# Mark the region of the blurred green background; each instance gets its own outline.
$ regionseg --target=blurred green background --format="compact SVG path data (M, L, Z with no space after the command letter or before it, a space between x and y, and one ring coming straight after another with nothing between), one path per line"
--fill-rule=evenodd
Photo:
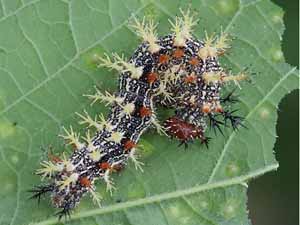
M251 182L248 192L249 201L248 206L250 213L250 217L253 225L294 225L299 224L299 91L297 90L286 96L279 105L279 115L277 129L278 138L275 147L275 151L276 157L280 164L280 166L277 172L273 172ZM284 21L286 28L284 33L282 46L285 58L288 63L299 68L299 0L273 0L273 2L282 7L285 12Z

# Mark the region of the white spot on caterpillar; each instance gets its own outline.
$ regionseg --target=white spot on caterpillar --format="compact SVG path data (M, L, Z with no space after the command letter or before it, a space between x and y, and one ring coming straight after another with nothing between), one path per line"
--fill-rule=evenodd
M70 179L71 182L73 183L77 181L79 176L80 175L76 173L72 173L74 174L71 174Z
M66 171L70 172L74 170L75 169L74 165L70 162L68 161L66 165L65 164Z
M189 100L191 104L195 104L196 100L196 96L194 95L193 94L190 98L190 100Z
M112 132L111 137L108 139L111 141L118 143L122 142L121 141L124 136L123 137L123 133L116 131L117 132Z
M89 157L95 162L99 161L101 159L101 155L100 151L94 150L92 152L88 153Z
M127 104L123 106L122 105L123 111L126 115L130 115L135 109L135 104L133 103L129 103Z
M79 176L80 175L76 173L72 173L68 178L67 176L65 180L58 181L57 183L60 188L60 190L61 190L67 187L72 183L74 183L78 180Z

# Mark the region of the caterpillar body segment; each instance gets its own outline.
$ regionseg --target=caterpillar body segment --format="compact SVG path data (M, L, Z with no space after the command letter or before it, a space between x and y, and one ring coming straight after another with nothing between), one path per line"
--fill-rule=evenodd
M217 38L207 36L203 42L192 36L192 32L197 20L188 12L182 12L182 17L177 17L175 21L171 23L172 33L159 38L155 30L156 25L153 21L147 24L144 19L141 23L136 20L132 27L137 30L137 34L143 41L128 60L122 55L113 54L112 58L106 54L102 57L97 55L96 60L97 65L116 70L120 73L118 90L114 93L104 92L96 89L96 93L87 95L91 100L93 104L103 103L110 108L107 119L101 114L93 119L87 112L77 113L80 119L80 123L96 130L95 134L88 130L83 142L78 134L71 129L61 136L75 148L71 155L55 161L43 161L40 168L37 172L42 178L45 183L32 189L33 197L38 199L49 192L53 205L61 210L57 213L60 218L69 214L76 206L84 195L89 194L97 205L100 205L101 197L96 191L96 181L100 180L105 182L110 193L117 187L110 174L125 167L130 159L138 170L142 170L143 163L138 160L138 143L141 135L152 126L156 127L158 132L175 138L187 147L188 143L196 139L207 146L210 138L205 136L205 132L208 126L222 133L221 126L231 125L235 130L242 124L243 118L233 114L237 111L231 109L231 105L237 101L230 92L225 98L221 92L225 84L232 81L236 83L247 78L246 73L241 73L235 76L225 72L218 60L218 56L222 55L229 47L227 34L223 33ZM162 124L157 121L156 106L174 109L174 114Z

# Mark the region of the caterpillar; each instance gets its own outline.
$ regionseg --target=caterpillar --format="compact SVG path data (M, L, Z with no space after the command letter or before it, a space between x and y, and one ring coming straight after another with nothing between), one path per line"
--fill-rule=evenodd
M111 173L125 167L129 159L133 160L136 168L142 170L142 163L138 159L137 154L139 137L150 127L155 126L158 132L177 139L187 147L188 142L198 139L207 146L210 138L205 136L205 131L208 126L221 131L220 126L230 123L235 131L242 124L243 118L234 114L236 110L231 110L230 106L237 101L232 91L223 98L220 93L222 86L231 81L237 83L248 78L244 71L236 75L228 74L220 65L217 57L224 54L230 47L228 34L223 32L217 37L207 35L203 42L192 36L193 28L198 22L188 9L185 13L181 10L182 17L176 17L174 22L170 21L172 33L159 38L156 31L156 25L151 19L147 23L145 18L141 21L134 18L132 26L142 41L129 60L117 54L113 54L113 59L106 54L104 56L94 55L98 65L117 70L120 74L118 91L112 95L108 92L103 93L97 89L95 94L86 96L92 100L92 104L99 102L104 103L110 107L107 119L102 115L94 119L85 112L77 115L81 118L80 124L86 124L88 128L93 127L97 130L93 136L89 130L84 138L85 142L81 141L78 134L71 127L70 131L65 130L66 134L62 136L66 142L74 147L72 154L68 157L63 154L61 157L49 155L49 161L41 161L41 168L37 170L36 174L40 175L43 181L47 179L43 184L36 186L31 190L33 198L39 199L46 194L50 195L53 206L60 209L57 213L58 217L69 216L72 209L78 205L82 197L88 193L99 206L101 197L96 191L95 182L100 179L106 183L108 191L112 192L115 188L111 177ZM156 110L158 106L175 109L175 114L169 118L161 126L157 119Z

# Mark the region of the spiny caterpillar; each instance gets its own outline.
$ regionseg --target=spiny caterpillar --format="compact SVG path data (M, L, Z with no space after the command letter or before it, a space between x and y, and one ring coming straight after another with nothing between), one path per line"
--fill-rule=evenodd
M47 179L47 183L37 186L32 190L33 194L32 198L39 198L48 192L51 196L53 206L61 209L57 214L59 218L70 214L70 210L74 209L85 194L89 193L94 201L100 205L100 197L96 191L95 180L102 179L107 185L107 190L111 192L114 188L110 175L127 164L128 159L132 159L137 169L141 169L142 163L137 160L136 153L140 136L151 126L155 126L159 132L164 133L179 140L184 145L195 139L200 139L201 143L208 145L209 138L204 135L206 129L208 125L221 131L220 125L227 125L228 120L234 129L241 125L242 117L233 115L235 111L229 110L231 104L237 101L230 92L225 98L220 96L221 86L230 81L237 82L246 78L244 71L237 75L227 74L219 64L217 57L223 54L229 47L229 36L222 32L219 37L208 36L202 41L195 39L192 34L193 27L197 22L188 9L187 13L182 11L182 17L176 17L175 22L171 22L172 33L159 38L155 30L156 26L152 20L147 24L144 18L141 22L135 19L132 26L143 41L135 51L130 59L114 54L112 60L107 54L103 57L95 55L98 65L117 70L120 74L118 91L114 94L102 93L98 89L94 95L87 95L92 101L105 103L110 109L107 120L101 115L93 120L86 112L77 115L82 119L81 124L96 128L97 132L93 136L88 130L84 143L80 141L79 134L75 133L72 128L63 137L67 142L76 148L69 157L51 156L49 161L43 161L37 174L41 176L42 180ZM156 105L175 109L175 114L164 122L162 127L156 118ZM217 119L216 116L221 116L223 121Z

